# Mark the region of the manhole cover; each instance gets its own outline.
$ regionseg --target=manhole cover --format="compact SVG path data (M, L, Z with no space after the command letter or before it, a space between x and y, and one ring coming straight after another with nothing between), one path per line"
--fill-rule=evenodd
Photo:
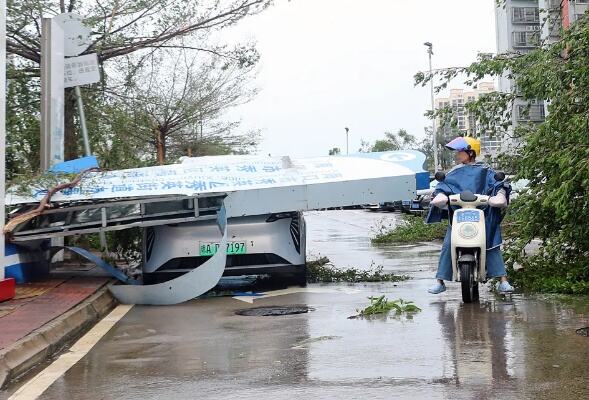
M589 327L585 327L576 330L576 333L582 336L584 336L589 337Z
M314 309L305 305L292 305L290 306L272 306L260 307L238 310L236 312L237 315L248 316L280 316L287 315L302 314L314 311Z

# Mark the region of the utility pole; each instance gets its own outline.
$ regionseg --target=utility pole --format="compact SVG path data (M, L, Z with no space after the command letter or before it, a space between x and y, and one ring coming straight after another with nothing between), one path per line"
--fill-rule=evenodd
M431 107L432 113L435 113L434 92L434 86L432 72L432 65L433 45L429 42L425 42L424 44L427 48L429 59L430 88L431 100ZM433 143L434 165L434 173L438 171L439 167L438 158L437 135L436 134L436 118L432 115L432 127Z
M349 155L349 128L347 127L345 127L346 135L346 154Z

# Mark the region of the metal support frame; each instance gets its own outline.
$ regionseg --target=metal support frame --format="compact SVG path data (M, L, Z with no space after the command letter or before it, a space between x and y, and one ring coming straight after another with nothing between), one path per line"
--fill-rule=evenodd
M46 211L41 215L21 225L13 231L11 241L16 242L22 242L34 240L121 230L137 227L143 227L190 222L214 219L221 206L224 195L190 197L184 196L168 196L149 198L127 199L123 201L115 201L73 204L68 203ZM206 204L200 204L199 199L214 199L214 205Z
M78 111L80 120L80 125L83 137L84 147L86 156L92 156L91 150L88 132L86 123L86 119L81 90L79 86L75 86L74 90L76 95Z

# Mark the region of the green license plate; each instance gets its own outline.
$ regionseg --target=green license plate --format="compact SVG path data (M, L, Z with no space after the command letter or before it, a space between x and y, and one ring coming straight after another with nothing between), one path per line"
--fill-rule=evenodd
M246 243L245 241L238 241L234 242L227 242L227 255L233 255L246 254L247 250ZM199 248L200 250L200 256L212 256L218 251L220 244L218 243L204 242L200 242Z

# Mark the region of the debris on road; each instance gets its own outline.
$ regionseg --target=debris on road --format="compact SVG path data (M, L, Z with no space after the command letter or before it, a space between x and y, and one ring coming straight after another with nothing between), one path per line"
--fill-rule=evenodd
M360 317L366 317L381 314L385 315L394 310L396 315L399 315L404 313L411 314L416 313L421 311L421 309L415 305L413 301L407 301L400 299L393 301L389 301L383 294L379 297L368 297L371 303L371 304L362 310L356 310L360 313L358 315L349 317L349 319L354 319Z
M372 244L392 244L415 243L415 242L439 240L443 239L447 229L447 224L440 223L434 224L426 224L424 218L420 216L403 216L403 224L398 225L391 229L384 227L376 235L372 240Z
M589 337L589 327L583 327L585 328L580 328L576 330L576 332L577 334L582 336Z
M314 283L350 282L352 283L369 282L397 282L409 279L407 275L398 275L383 272L383 266L379 266L368 270L363 270L355 268L338 268L334 266L327 257L322 257L318 259L307 263L307 283Z

